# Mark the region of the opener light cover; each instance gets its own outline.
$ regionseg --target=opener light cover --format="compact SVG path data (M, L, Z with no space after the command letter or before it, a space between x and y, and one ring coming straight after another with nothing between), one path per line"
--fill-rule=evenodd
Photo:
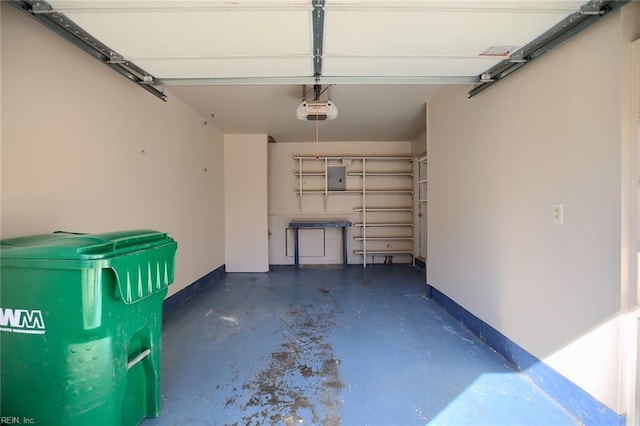
M338 109L332 101L313 101L303 100L299 105L296 111L296 115L298 119L304 121L327 120L332 120L336 118L338 114Z

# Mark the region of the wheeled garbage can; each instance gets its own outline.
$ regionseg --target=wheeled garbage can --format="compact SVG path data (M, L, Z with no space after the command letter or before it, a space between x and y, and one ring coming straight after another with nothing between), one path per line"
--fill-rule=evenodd
M160 371L162 303L174 276L176 242L164 233L148 230L95 234L56 233L3 240L0 244L0 414L2 424L69 425L136 425L145 417L157 417L160 409Z

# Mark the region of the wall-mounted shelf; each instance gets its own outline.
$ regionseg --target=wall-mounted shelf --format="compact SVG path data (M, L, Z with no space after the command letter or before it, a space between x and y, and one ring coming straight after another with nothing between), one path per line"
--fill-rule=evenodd
M428 216L428 155L424 155L419 158L416 165L417 185L417 215L416 220L418 240L417 255L426 265L427 254L428 225L427 227Z
M412 227L413 229L414 224L409 222L405 223L380 223L376 222L374 223L371 222L367 223L354 223L353 225L357 227Z
M415 210L413 206L414 189L413 184L415 173L413 166L414 157L408 156L293 156L297 166L293 173L297 181L296 193L298 201L298 210L303 211L303 197L323 195L323 211L328 212L328 198L338 195L361 195L361 205L353 208L354 214L360 217L353 226L360 232L353 238L361 246L352 253L362 256L363 266L367 265L368 257L382 255L388 256L399 255L413 257L414 228L413 217ZM335 191L336 184L344 186ZM372 207L366 203L374 199Z
M387 236L385 237L368 237L367 239L371 241L414 241L414 237L410 236ZM363 241L364 237L355 236L353 240L359 241Z
M366 252L363 250L354 250L353 253L359 255L373 255L383 255L387 256L396 255L409 255L413 256L414 253L413 250L409 250L387 249L375 249L373 250L367 250Z
M361 195L363 191L359 190L342 190L338 191L328 190L305 190L302 192L296 191L297 196L308 195L325 195L323 194L330 195Z
M428 181L427 177L428 157L424 156L418 159L418 165L419 169L418 174L419 174L418 185L418 203L428 203Z
M410 156L361 156L339 155L334 156L322 156L318 157L314 156L294 156L293 159L306 161L312 160L317 162L322 160L346 162L347 161L359 162L366 161L392 161L396 162L400 161L413 162L414 157Z
M294 174L296 177L300 176L319 177L324 177L326 174L323 172L308 172L302 173L298 172L294 172Z
M413 213L414 209L411 207L370 207L366 208L367 213L368 212L409 212ZM353 208L354 212L363 212L365 209L361 207L355 207L357 208Z
M414 176L412 172L370 172L366 173L367 177L402 177L411 178ZM365 176L364 172L349 172L347 176L361 176L359 177Z
M330 190L315 189L313 190L305 190L303 191L297 190L295 194L299 195L328 194L334 195L347 194L355 194L359 195L363 194L363 190L336 190L338 191ZM367 190L367 194L374 195L413 195L414 191L410 190L392 189L390 190Z

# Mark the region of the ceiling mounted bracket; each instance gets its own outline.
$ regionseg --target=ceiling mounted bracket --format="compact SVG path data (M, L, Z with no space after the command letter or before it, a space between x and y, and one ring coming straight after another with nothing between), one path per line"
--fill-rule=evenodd
M27 15L31 17L109 67L160 99L166 102L166 94L151 85L157 80L151 75L133 63L126 60L119 54L108 47L83 29L65 15L57 11L46 1L20 0L7 0L7 2Z
M315 84L314 87L314 99L315 101L319 101L322 93L322 86L319 84Z
M602 7L602 1L597 1L595 2L591 2L584 5L580 8L580 13L584 15L595 15L599 16L604 14L607 13L606 9Z
M108 62L110 64L121 64L125 63L125 59L120 55L114 53L109 57Z
M322 74L322 62L324 38L324 23L325 13L324 8L325 4L325 0L312 0L313 9L312 16L312 22L313 42L312 49L313 57L314 75L317 82Z
M32 2L32 13L36 14L49 13L55 13L55 12L51 5L46 2L42 1L36 1Z
M534 40L516 51L506 59L481 74L478 78L478 83L468 94L469 99L480 93L499 81L507 77L531 62L548 52L595 23L627 4L631 0L591 0L580 8L580 10L568 16L550 29Z
M517 51L513 54L509 56L508 61L511 63L522 63L527 62L527 59L523 56L523 52L520 50L518 51Z

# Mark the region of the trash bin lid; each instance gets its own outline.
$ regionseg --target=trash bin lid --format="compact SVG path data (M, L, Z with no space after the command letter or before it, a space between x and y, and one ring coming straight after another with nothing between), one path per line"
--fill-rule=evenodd
M117 283L115 295L127 304L134 303L164 289L173 282L177 243L165 233L151 230L133 230L98 234L78 234L65 232L16 238L0 241L0 272L5 268L50 269L111 269L115 274Z
M131 230L125 231L96 234L86 234L57 231L51 234L38 235L9 239L0 241L0 257L6 259L46 259L83 260L104 259L130 252L147 249L162 244L173 241L166 233L150 230Z

